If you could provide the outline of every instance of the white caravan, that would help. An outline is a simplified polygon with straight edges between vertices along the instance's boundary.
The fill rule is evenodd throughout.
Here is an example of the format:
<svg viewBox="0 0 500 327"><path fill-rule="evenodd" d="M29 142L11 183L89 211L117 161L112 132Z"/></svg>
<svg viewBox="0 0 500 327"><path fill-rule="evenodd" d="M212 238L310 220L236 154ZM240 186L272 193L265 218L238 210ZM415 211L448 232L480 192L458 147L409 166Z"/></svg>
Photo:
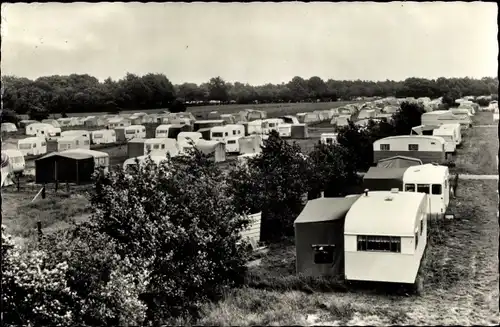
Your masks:
<svg viewBox="0 0 500 327"><path fill-rule="evenodd" d="M434 216L444 216L448 207L450 198L449 171L449 167L433 164L423 164L425 165L410 166L405 172L403 176L404 192L417 192L426 193L429 198L429 212Z"/></svg>
<svg viewBox="0 0 500 327"><path fill-rule="evenodd" d="M20 139L18 142L18 149L24 156L33 155L38 155L47 153L47 144L45 138L41 137L29 137L24 139Z"/></svg>
<svg viewBox="0 0 500 327"><path fill-rule="evenodd" d="M84 130L72 130L68 131L65 131L61 133L61 137L76 136L82 136L90 139L91 135L91 132Z"/></svg>
<svg viewBox="0 0 500 327"><path fill-rule="evenodd" d="M445 152L448 153L455 153L456 151L457 142L456 142L454 130L450 129L447 129L437 128L433 130L433 134L431 135L441 137L444 139L445 143Z"/></svg>
<svg viewBox="0 0 500 327"><path fill-rule="evenodd" d="M457 123L453 124L444 124L440 126L439 125L439 129L444 130L449 130L453 131L454 139L457 147L458 146L462 143L462 138L461 125Z"/></svg>
<svg viewBox="0 0 500 327"><path fill-rule="evenodd" d="M116 134L115 130L112 130L105 129L101 130L91 131L91 140L92 144L105 144L116 143Z"/></svg>
<svg viewBox="0 0 500 327"><path fill-rule="evenodd" d="M278 128L279 133L280 137L284 138L288 138L292 136L292 124L286 123L284 124L280 124Z"/></svg>
<svg viewBox="0 0 500 327"><path fill-rule="evenodd" d="M265 130L263 130L263 133L266 134L270 134L273 130L279 133L279 126L282 124L284 124L284 120L283 119L275 118L271 118L269 119L265 119L264 122L267 123Z"/></svg>
<svg viewBox="0 0 500 327"><path fill-rule="evenodd" d="M2 150L1 153L6 155L9 159L9 161L13 173L21 173L24 171L25 167L25 161L23 153L19 150L13 149L5 149L7 150Z"/></svg>
<svg viewBox="0 0 500 327"><path fill-rule="evenodd" d="M125 133L125 139L128 140L135 138L145 138L146 136L146 130L145 126L141 125L132 125L125 127L124 131Z"/></svg>
<svg viewBox="0 0 500 327"><path fill-rule="evenodd" d="M333 144L337 143L337 139L338 133L322 133L321 136L321 143L326 144Z"/></svg>

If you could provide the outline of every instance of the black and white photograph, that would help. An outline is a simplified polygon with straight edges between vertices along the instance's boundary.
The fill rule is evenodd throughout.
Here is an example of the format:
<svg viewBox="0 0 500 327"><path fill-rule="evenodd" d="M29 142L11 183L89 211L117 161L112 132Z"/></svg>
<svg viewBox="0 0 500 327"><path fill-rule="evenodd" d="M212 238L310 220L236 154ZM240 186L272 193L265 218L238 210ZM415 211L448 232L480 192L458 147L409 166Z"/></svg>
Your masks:
<svg viewBox="0 0 500 327"><path fill-rule="evenodd" d="M1 3L1 326L398 326L499 326L499 206L498 5L494 2L350 2L92 2Z"/></svg>

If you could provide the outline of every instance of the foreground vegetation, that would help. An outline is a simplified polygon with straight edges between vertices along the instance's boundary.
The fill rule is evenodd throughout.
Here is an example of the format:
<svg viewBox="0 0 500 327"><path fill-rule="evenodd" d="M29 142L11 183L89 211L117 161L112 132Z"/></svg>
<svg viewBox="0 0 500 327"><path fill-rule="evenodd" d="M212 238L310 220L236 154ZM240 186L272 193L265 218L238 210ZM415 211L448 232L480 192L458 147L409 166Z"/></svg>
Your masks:
<svg viewBox="0 0 500 327"><path fill-rule="evenodd" d="M464 182L458 189L459 197L453 207L459 218L444 225L432 225L426 267L426 293L419 298L384 297L374 291L348 289L342 281L303 277L294 275L293 222L302 209L305 195L313 199L322 191L328 196L343 196L352 192L359 182L356 171L371 164L371 142L380 137L404 133L419 124L423 107L404 102L391 123L370 124L366 130L351 124L339 133L339 145L318 145L305 157L297 144L286 142L273 132L265 143L262 154L243 165L232 165L227 172L196 150L186 158L175 158L160 166L149 163L127 173L119 168L108 174L96 172L95 181L89 190L90 207L81 197L67 196L51 197L31 204L16 202L10 193L5 199L16 205L9 208L6 231L2 226L3 316L5 323L19 325L121 325L200 324L209 325L312 323L305 315L310 314L327 323L418 324L434 322L462 324L468 321L458 319L464 312L454 313L440 303L457 301L457 308L464 310L472 323L490 323L479 318L493 315L494 300L481 293L499 281L492 280L495 226L490 219L494 217L496 196L492 183ZM248 223L244 214L263 212L261 240L269 244L269 252L260 258L260 264L246 266L251 257L248 245L239 235ZM39 240L33 234L32 224L40 217L48 227L66 221L66 228L54 229ZM9 234L28 237L27 245L20 246L9 240ZM465 296L471 281L479 281L472 299ZM366 305L366 296L373 305ZM20 221L12 218L22 214Z"/></svg>

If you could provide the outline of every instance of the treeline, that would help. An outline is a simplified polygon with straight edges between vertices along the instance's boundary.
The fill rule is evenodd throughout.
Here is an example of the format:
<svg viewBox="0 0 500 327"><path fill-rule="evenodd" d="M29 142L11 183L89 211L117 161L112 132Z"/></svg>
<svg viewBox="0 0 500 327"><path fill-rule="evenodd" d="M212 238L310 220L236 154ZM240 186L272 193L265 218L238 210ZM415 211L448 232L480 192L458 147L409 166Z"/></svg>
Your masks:
<svg viewBox="0 0 500 327"><path fill-rule="evenodd" d="M326 81L316 76L306 79L296 76L288 83L254 86L237 82L229 83L218 77L211 78L207 83L200 84L188 83L174 86L164 74L150 74L139 76L128 73L124 78L116 81L109 78L102 82L93 76L73 74L68 76L46 76L32 80L25 78L10 76L2 76L3 96L3 108L19 114L27 114L35 119L53 114L96 112L113 112L124 110L169 108L173 107L174 111L185 110L183 106L176 107L180 102L189 105L216 103L226 104L230 103L245 104L292 102L305 102L351 100L360 97L426 97L435 98L443 96L453 99L469 95L473 96L498 94L498 78L485 77L481 79L461 78L440 78L433 80L418 78L409 78L403 81L385 81L381 82L361 81L342 81L330 79Z"/></svg>
<svg viewBox="0 0 500 327"><path fill-rule="evenodd" d="M262 238L269 243L279 242L285 237L293 237L293 222L304 206L304 194L311 198L323 191L326 196L345 196L353 191L349 189L360 184L356 171L371 163L372 144L375 139L399 133L408 134L410 128L420 124L423 106L404 102L392 122L370 123L366 129L352 124L339 131L339 144L319 144L306 157L298 144L285 141L274 131L264 143L262 154L249 160L247 165L233 165L228 172L195 149L192 156L174 158L159 166L149 163L126 172L119 168L107 173L98 170L90 196L93 213L89 222L47 235L23 248L16 246L2 228L2 317L7 325L88 326L137 326L194 325L204 304L216 301L229 289L243 285L263 288L259 280L251 278L246 266L249 257L248 244L238 235L250 223L244 214L262 212ZM287 283L287 287L305 287L307 280L300 277Z"/></svg>

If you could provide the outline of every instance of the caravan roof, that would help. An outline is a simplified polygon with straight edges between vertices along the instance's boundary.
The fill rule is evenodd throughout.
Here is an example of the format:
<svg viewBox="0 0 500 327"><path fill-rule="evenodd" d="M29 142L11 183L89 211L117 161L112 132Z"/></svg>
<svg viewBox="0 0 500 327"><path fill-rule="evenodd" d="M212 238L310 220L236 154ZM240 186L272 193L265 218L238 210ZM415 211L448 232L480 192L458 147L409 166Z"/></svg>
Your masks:
<svg viewBox="0 0 500 327"><path fill-rule="evenodd" d="M437 165L433 164L424 164L424 165L409 167L405 173L403 179L405 183L430 183L428 184L436 183L440 184L443 180L443 176L447 175L450 169L446 166Z"/></svg>
<svg viewBox="0 0 500 327"><path fill-rule="evenodd" d="M294 224L321 222L331 221L344 218L346 214L357 199L357 197L341 198L324 198L324 197L308 201L306 205L300 214L295 220Z"/></svg>
<svg viewBox="0 0 500 327"><path fill-rule="evenodd" d="M368 171L365 173L364 178L367 179L390 179L397 178L402 179L404 175L407 168L397 168L375 167L370 167Z"/></svg>
<svg viewBox="0 0 500 327"><path fill-rule="evenodd" d="M401 236L414 236L415 220L416 214L423 200L427 195L423 193L411 192L400 192L394 193L390 191L368 191L368 196L362 194L352 206L346 216L344 228L344 233L351 235Z"/></svg>
<svg viewBox="0 0 500 327"><path fill-rule="evenodd" d="M444 145L445 144L445 140L443 138L434 136L426 135L399 135L395 136L392 136L380 139L375 141L374 146L375 144L379 145L380 143L389 141L393 140L397 140L414 139L426 139L432 141L439 142L439 143Z"/></svg>
<svg viewBox="0 0 500 327"><path fill-rule="evenodd" d="M105 152L98 151L87 149L77 148L79 149L71 149L65 150L59 153L78 153L90 155L94 157L99 157L97 158L104 157L109 157L109 154Z"/></svg>

